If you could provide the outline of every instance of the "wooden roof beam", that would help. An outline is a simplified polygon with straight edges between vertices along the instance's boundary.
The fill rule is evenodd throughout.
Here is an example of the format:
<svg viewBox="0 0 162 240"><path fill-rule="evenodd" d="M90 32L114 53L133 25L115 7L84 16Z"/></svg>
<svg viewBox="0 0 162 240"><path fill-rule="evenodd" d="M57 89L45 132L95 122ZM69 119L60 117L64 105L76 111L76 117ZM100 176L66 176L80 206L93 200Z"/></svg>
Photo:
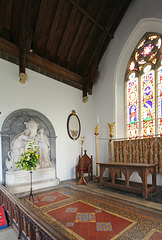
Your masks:
<svg viewBox="0 0 162 240"><path fill-rule="evenodd" d="M70 50L67 58L67 62L70 62L71 58L71 56L75 50L79 41L81 34L84 30L84 26L85 26L87 20L87 16L85 14L80 25L76 34L76 36L74 40ZM92 2L90 2L88 6L87 10L90 10L91 8L91 6Z"/></svg>
<svg viewBox="0 0 162 240"><path fill-rule="evenodd" d="M52 26L48 40L46 47L46 51L50 51L51 47L53 43L53 39L54 39L58 24L59 24L59 20L61 15L62 9L64 5L64 1L63 0L59 0L58 3L58 4L55 16L54 17Z"/></svg>
<svg viewBox="0 0 162 240"><path fill-rule="evenodd" d="M76 65L80 65L81 61L82 61L82 57L84 56L88 46L89 46L91 40L91 36L92 36L95 30L96 26L97 25L93 24L88 36L86 42L85 40L84 46L83 46L77 61ZM97 20L99 16L100 15L100 11L102 11L102 6L101 6L96 17Z"/></svg>
<svg viewBox="0 0 162 240"><path fill-rule="evenodd" d="M71 82L71 85L76 87L81 90L83 89L83 85L84 81L83 77L64 68L47 60L46 60L34 53L28 52L27 52L25 56L26 56L26 62L43 69L50 73L51 73L62 78ZM17 59L19 58L19 47L16 45L0 37L0 51L5 53L10 56Z"/></svg>
<svg viewBox="0 0 162 240"><path fill-rule="evenodd" d="M37 21L35 32L33 40L33 46L35 53L37 49L37 45L36 45L38 40L39 40L40 33L42 29L42 25L45 13L47 2L49 0L42 0L41 3L38 16Z"/></svg>
<svg viewBox="0 0 162 240"><path fill-rule="evenodd" d="M72 4L84 15L93 23L101 30L103 31L104 30L103 26L102 26L92 17L83 9L73 0L67 0Z"/></svg>
<svg viewBox="0 0 162 240"><path fill-rule="evenodd" d="M12 14L13 0L6 0L5 3L5 28L3 30L2 36L7 39L10 40L10 34L11 20Z"/></svg>
<svg viewBox="0 0 162 240"><path fill-rule="evenodd" d="M68 22L66 26L66 28L63 35L62 40L60 44L59 48L57 52L57 55L60 56L60 59L62 55L63 57L65 46L66 46L67 38L69 34L71 26L73 26L73 23L77 12L77 8L74 6L70 14L70 16Z"/></svg>
<svg viewBox="0 0 162 240"><path fill-rule="evenodd" d="M31 4L31 0L24 0L23 3L22 15L21 20L21 26L19 34L20 41L19 58L19 73L20 79L19 81L23 84L25 83L27 75L26 76L25 69L25 56L26 52L30 50L32 38L32 34L30 24L30 20Z"/></svg>
<svg viewBox="0 0 162 240"><path fill-rule="evenodd" d="M117 19L115 19L115 23L114 21L110 31L109 32L103 45L98 57L98 62L100 61L103 55L106 50L107 47L111 40L114 36L113 35L118 26L119 26L120 22L124 15L129 5L132 0L127 0L123 6Z"/></svg>
<svg viewBox="0 0 162 240"><path fill-rule="evenodd" d="M93 84L96 80L98 75L98 71L97 66L90 66L89 68L88 66L86 70L85 68L85 75L86 75L84 79L85 80L83 88L83 98L83 102L85 102L87 101L88 97L87 95L90 91L92 95L92 90ZM76 65L80 65L81 61L82 61L82 57L83 57L90 43L91 36L92 36L96 28L96 26L94 23L89 33L89 35L82 49L77 61ZM96 18L97 20L99 16L102 11L102 9L103 5L102 5L99 10ZM84 100L85 99L86 99L85 101Z"/></svg>
<svg viewBox="0 0 162 240"><path fill-rule="evenodd" d="M104 31L103 32L101 37L100 40L99 40L97 45L94 50L93 55L92 55L90 60L89 63L90 66L95 64L96 66L98 63L98 58L101 50L106 38L110 33L109 32L113 23L116 19L121 10L121 4L119 0L118 2L113 10L113 11L109 19L108 20L107 24Z"/></svg>

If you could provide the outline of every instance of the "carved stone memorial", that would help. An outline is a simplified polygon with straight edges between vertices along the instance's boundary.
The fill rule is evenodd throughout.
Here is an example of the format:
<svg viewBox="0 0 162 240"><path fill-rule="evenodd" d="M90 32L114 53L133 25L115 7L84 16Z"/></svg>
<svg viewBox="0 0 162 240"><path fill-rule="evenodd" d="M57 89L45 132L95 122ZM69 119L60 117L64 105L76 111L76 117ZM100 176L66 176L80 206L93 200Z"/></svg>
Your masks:
<svg viewBox="0 0 162 240"><path fill-rule="evenodd" d="M7 152L7 156L4 161L5 161L3 168L5 175L5 184L11 193L15 194L25 192L29 192L30 188L30 172L19 169L16 168L15 162L19 161L22 153L26 150L31 142L35 142L39 149L40 156L39 163L37 166L36 171L33 170L33 175L32 180L33 190L48 188L59 184L59 180L56 176L56 160L54 157L54 149L52 149L55 145L50 143L54 143L55 133L53 133L53 137L50 133L52 128L46 126L51 125L42 123L47 119L44 117L42 117L40 113L33 110L25 110L20 110L18 114L17 110L14 115L20 115L22 118L16 117L16 121L14 116L14 121L18 122L19 129L24 129L14 136L10 142L9 146L9 150ZM5 157L7 148L2 144L4 146L3 157ZM8 124L4 124L3 128L4 132L7 125ZM28 117L25 115L30 111L30 113ZM26 117L27 121L22 122ZM9 130L12 131L12 126Z"/></svg>

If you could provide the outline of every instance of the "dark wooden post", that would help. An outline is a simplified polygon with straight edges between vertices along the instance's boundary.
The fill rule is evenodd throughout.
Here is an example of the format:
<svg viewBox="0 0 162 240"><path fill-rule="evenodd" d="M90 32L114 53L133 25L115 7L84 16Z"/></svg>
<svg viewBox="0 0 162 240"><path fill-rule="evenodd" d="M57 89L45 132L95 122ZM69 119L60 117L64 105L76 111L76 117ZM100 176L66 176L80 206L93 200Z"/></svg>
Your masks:
<svg viewBox="0 0 162 240"><path fill-rule="evenodd" d="M23 3L22 20L22 24L20 30L19 36L20 40L19 60L19 71L20 81L23 85L25 83L27 75L26 76L25 69L25 53L30 50L31 46L32 36L32 34L30 26L30 14L31 4L31 0L25 0Z"/></svg>
<svg viewBox="0 0 162 240"><path fill-rule="evenodd" d="M83 79L85 79L85 82L83 88L83 96L82 100L85 104L88 100L88 95L86 94L90 93L91 95L93 84L93 82L94 84L96 80L98 75L98 71L97 68L93 67L90 67L87 71L87 76Z"/></svg>
<svg viewBox="0 0 162 240"><path fill-rule="evenodd" d="M17 206L17 221L16 221L18 224L18 239L21 239L22 227L22 221L20 211L20 210Z"/></svg>

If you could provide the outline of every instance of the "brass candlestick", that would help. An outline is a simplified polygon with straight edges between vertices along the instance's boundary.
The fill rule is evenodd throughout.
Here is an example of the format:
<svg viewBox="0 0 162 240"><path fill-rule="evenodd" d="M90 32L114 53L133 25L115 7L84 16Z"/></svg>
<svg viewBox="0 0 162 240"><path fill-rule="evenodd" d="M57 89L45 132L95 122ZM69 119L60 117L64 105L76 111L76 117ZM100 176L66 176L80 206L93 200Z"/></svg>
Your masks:
<svg viewBox="0 0 162 240"><path fill-rule="evenodd" d="M83 155L83 145L85 140L85 136L81 137L78 141L81 145L81 158Z"/></svg>
<svg viewBox="0 0 162 240"><path fill-rule="evenodd" d="M83 153L83 146L85 138L85 136L81 137L78 141L81 145L81 177L78 183L78 185L84 184L87 185L87 183L84 177L83 166L83 157L82 159Z"/></svg>
<svg viewBox="0 0 162 240"><path fill-rule="evenodd" d="M109 150L109 161L112 161L112 154L113 150L112 141L112 137L114 136L113 129L115 122L111 123L113 124L107 123L109 127L110 133L109 137L110 135L110 141L109 139L110 144L109 147L110 145Z"/></svg>
<svg viewBox="0 0 162 240"><path fill-rule="evenodd" d="M96 179L98 179L98 142L99 128L99 122L94 129L95 131L95 133L94 133L96 137L95 136L96 142Z"/></svg>

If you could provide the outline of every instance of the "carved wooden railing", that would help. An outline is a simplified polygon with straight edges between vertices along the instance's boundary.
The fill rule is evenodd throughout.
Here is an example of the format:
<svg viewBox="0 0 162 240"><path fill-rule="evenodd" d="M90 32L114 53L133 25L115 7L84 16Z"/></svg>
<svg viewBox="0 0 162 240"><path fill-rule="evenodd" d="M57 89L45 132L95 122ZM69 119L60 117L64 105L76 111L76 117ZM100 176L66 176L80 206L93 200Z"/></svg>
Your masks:
<svg viewBox="0 0 162 240"><path fill-rule="evenodd" d="M37 218L37 216L30 212L21 202L8 192L6 188L4 186L0 185L0 204L3 205L4 209L6 213L9 224L9 225L13 225L12 226L17 233L18 235L18 239L45 240L59 240L57 239L63 240L64 238L62 237L41 220Z"/></svg>

